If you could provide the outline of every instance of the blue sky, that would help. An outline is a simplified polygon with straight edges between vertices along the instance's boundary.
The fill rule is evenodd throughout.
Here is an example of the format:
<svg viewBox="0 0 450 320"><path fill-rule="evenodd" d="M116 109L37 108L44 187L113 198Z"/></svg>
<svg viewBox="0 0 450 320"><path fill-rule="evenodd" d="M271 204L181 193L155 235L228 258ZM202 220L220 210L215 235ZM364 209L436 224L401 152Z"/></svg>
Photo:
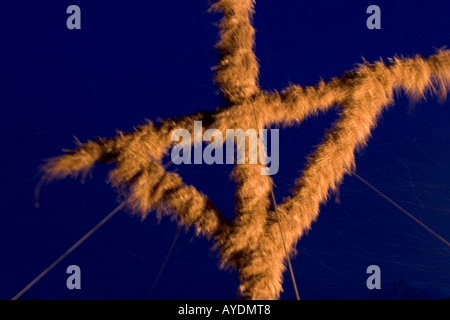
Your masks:
<svg viewBox="0 0 450 320"><path fill-rule="evenodd" d="M73 135L82 140L113 136L116 130L129 131L144 121L189 114L199 110L212 110L225 104L211 78L219 55L213 46L217 40L217 28L213 25L221 15L207 13L208 1L151 2L147 1L7 1L0 3L1 73L0 105L2 109L0 142L2 147L0 221L0 299L10 299L117 205L117 195L105 181L110 165L98 165L84 184L70 179L55 182L41 189L40 208L34 208L34 191L39 181L38 168L45 160L75 146ZM447 247L354 177L347 176L341 186L339 204L333 197L322 209L318 220L297 245L298 254L292 261L302 299L438 299L450 297L450 259ZM446 1L327 1L259 0L255 6L256 52L261 67L260 84L266 90L281 90L290 83L309 85L340 75L365 59L369 61L400 55L409 56L419 53L427 56L450 43L450 4ZM446 239L450 239L450 125L449 101L440 105L435 98L428 97L411 111L407 99L399 94L395 106L385 112L367 147L356 156L356 172ZM159 223L152 214L145 221L121 211L24 295L24 299L147 299L159 269L176 233L176 225L166 217ZM219 270L217 256L206 239L198 237L190 230L181 234L150 299L235 299L238 284L236 272ZM321 139L336 115L331 112L307 121L297 128L280 129L280 170L274 178L278 202L285 197L305 162L305 157ZM186 181L207 194L227 217L233 218L233 184L228 177L233 166L194 165L175 168ZM66 8L75 3L81 8L82 30L68 30ZM382 288L373 292L366 287L368 265L380 265ZM73 264L81 266L81 290L68 290L66 268ZM368 30L366 8L375 3L381 8L381 30ZM281 299L295 299L287 272Z"/></svg>

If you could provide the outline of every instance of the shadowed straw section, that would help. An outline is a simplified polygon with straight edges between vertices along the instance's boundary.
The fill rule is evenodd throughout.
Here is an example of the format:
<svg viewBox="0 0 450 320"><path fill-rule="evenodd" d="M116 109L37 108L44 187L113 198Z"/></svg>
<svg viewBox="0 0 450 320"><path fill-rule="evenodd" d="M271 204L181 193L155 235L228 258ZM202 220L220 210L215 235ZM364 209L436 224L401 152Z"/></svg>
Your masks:
<svg viewBox="0 0 450 320"><path fill-rule="evenodd" d="M267 166L259 163L251 164L249 161L249 144L245 144L245 164L240 164L236 165L230 177L236 182L237 189L235 195L235 218L232 225L226 236L222 237L225 241L219 245L222 260L221 267L230 266L239 268L240 257L247 254L249 250L256 248L260 237L263 235L270 206L270 194L273 182L269 175L261 175L261 170ZM256 139L259 148L259 139Z"/></svg>
<svg viewBox="0 0 450 320"><path fill-rule="evenodd" d="M165 173L155 189L155 193L161 197L156 209L160 218L163 215L169 215L181 225L188 227L193 226L197 235L203 235L209 238L214 237L218 239L224 234L223 231L228 226L228 222L223 218L222 214L218 211L210 200L202 193L192 186L188 186L183 183L181 177L174 173Z"/></svg>

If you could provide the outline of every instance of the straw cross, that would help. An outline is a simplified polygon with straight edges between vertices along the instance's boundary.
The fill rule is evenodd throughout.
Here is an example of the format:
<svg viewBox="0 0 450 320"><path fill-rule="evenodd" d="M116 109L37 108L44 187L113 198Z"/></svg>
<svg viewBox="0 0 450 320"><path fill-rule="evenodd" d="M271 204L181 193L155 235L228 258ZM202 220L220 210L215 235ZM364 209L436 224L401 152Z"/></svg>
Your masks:
<svg viewBox="0 0 450 320"><path fill-rule="evenodd" d="M387 65L381 61L363 64L339 78L323 81L314 86L291 85L280 92L263 91L258 84L259 67L254 52L254 30L251 19L254 12L254 0L218 0L210 9L224 14L220 24L220 39L216 46L220 53L220 59L215 71L215 80L228 104L212 112L206 112L165 120L157 125L149 121L129 133L118 132L116 137L80 143L76 149L51 159L43 166L44 178L48 180L80 175L85 176L96 162L116 163L116 167L109 172L109 182L123 194L129 211L145 216L155 210L158 216L171 215L181 225L195 228L196 233L211 238L220 254L221 266L237 267L240 282L239 295L246 299L278 299L282 290L286 253L283 248L285 244L289 255L293 255L299 239L317 218L320 206L342 181L345 174L351 174L355 167L355 152L365 146L382 111L393 104L395 92L402 90L414 100L421 99L429 90L445 98L450 81L450 50L440 50L430 57L392 58ZM264 164L237 164L231 174L237 186L235 219L231 221L224 218L207 196L192 186L185 185L178 174L168 171L161 161L173 145L170 134L178 128L193 130L194 121L202 121L205 127L218 129L225 135L226 129L270 128L275 125L287 127L300 124L308 117L328 110L333 107L338 107L339 117L310 156L308 161L289 196L276 206L278 213L276 217L271 198L273 183L270 176L260 174ZM280 226L284 234L284 240L280 232Z"/></svg>

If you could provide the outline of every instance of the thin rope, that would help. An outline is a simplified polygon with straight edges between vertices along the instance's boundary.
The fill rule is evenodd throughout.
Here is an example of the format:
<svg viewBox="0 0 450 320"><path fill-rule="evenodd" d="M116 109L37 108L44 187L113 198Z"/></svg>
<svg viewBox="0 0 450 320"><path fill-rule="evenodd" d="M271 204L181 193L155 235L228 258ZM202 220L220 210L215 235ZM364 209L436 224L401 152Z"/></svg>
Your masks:
<svg viewBox="0 0 450 320"><path fill-rule="evenodd" d="M176 243L179 236L182 228L179 226L178 225L177 230L171 245L162 264L156 277L153 284L151 289L147 297L147 299L150 299L162 273L167 263L169 258L171 255Z"/></svg>
<svg viewBox="0 0 450 320"><path fill-rule="evenodd" d="M273 208L275 212L277 221L280 231L282 241L286 259L288 264L288 267L292 282L297 300L300 300L299 292L297 287L294 273L290 258L286 247L284 234L282 228L280 221L275 197L274 192L272 187L271 189L271 195ZM259 128L257 119L255 109L253 104L251 104L254 118L257 132L259 138ZM266 156L267 154L265 148L264 147L264 152ZM270 132L270 127L269 130Z"/></svg>
<svg viewBox="0 0 450 320"><path fill-rule="evenodd" d="M378 194L385 199L394 206L405 214L410 218L417 223L434 236L443 243L449 247L450 247L450 243L445 239L418 219L413 215L406 210L395 202L390 198L375 187L356 173L353 173L354 176Z"/></svg>
<svg viewBox="0 0 450 320"><path fill-rule="evenodd" d="M290 259L288 253L285 243L284 234L281 225L279 217L275 198L273 190L271 193L272 197L273 206L276 216L279 227L285 253L288 265L289 270L297 300L300 300L300 298L298 290L296 283L294 274Z"/></svg>
<svg viewBox="0 0 450 320"><path fill-rule="evenodd" d="M161 266L157 276L154 281L151 289L149 295L148 293L147 299L150 299L154 290L155 289L161 275L164 270L168 260L172 253L176 243L181 231L181 226L178 226L178 228L171 245ZM202 178L201 183L203 183L206 177L209 172L209 170L207 170L205 174L204 174ZM171 163L172 165L172 160L164 167L167 168ZM179 158L179 156L176 157Z"/></svg>
<svg viewBox="0 0 450 320"><path fill-rule="evenodd" d="M86 240L96 231L104 224L110 219L126 205L125 199L102 220L81 238L73 245L62 255L57 259L48 267L43 271L15 296L10 300L16 300L22 296L25 293L57 265L66 257ZM36 201L37 207L39 207L39 203L38 199L39 195L39 191L35 191ZM44 179L41 179L38 185L36 190L40 190ZM171 159L167 164L163 166L166 170L173 162Z"/></svg>
<svg viewBox="0 0 450 320"><path fill-rule="evenodd" d="M431 234L446 245L446 246L450 247L450 243L436 232L430 228L425 224L394 201L389 197L383 193L367 181L357 174L353 173L352 175L354 176L386 200L394 206L405 214L410 218L421 226ZM298 132L301 136L311 143L313 143L311 139L307 136L301 132Z"/></svg>
<svg viewBox="0 0 450 320"><path fill-rule="evenodd" d="M23 289L15 296L11 300L16 300L19 298L25 293L43 277L49 272L57 265L67 256L79 246L97 230L125 206L126 202L127 201L123 201L102 220L79 240L73 245L62 255L33 280Z"/></svg>

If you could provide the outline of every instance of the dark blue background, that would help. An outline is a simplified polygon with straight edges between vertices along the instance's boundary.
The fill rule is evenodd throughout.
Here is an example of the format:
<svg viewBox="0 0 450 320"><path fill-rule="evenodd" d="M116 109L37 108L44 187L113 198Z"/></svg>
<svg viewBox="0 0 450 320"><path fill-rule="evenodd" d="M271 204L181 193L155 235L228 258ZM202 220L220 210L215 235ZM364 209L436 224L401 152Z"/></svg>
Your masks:
<svg viewBox="0 0 450 320"><path fill-rule="evenodd" d="M207 13L208 1L5 1L0 2L0 131L0 177L0 299L10 299L117 205L117 195L105 182L110 165L98 165L84 184L70 179L55 182L41 189L40 208L34 208L34 190L39 181L38 168L44 159L61 154L61 148L74 148L73 135L82 140L113 136L116 130L129 131L145 120L185 115L201 109L212 110L224 104L211 77L219 55L213 47L217 39L217 28L213 26L221 16ZM340 204L333 197L323 209L311 231L297 244L298 254L292 262L302 299L441 299L450 297L450 261L448 248L410 219L355 178L348 175L340 189ZM352 69L365 58L369 61L400 55L429 54L450 43L450 3L446 1L329 1L259 0L255 6L256 51L261 67L261 86L265 89L282 89L290 83L310 85ZM450 240L450 103L438 104L435 98L429 98L408 113L408 100L401 94L392 108L384 114L366 149L357 155L357 173L374 185L445 238ZM176 225L165 217L159 224L153 214L144 221L121 211L24 295L23 299L146 299L176 232ZM219 271L216 253L205 238L197 238L191 230L181 234L150 299L234 299L238 285L236 272ZM275 193L279 202L286 195L305 162L305 155L312 151L312 143L317 144L336 114L330 113L308 121L301 126L280 131L280 171L275 177ZM227 178L232 166L204 166L175 167L186 181L208 194L228 218L233 216L233 183ZM366 288L366 268L373 264L381 266L382 290L371 291ZM80 265L82 290L66 289L66 267L72 264ZM366 8L371 4L380 5L382 15L382 30L368 30ZM66 8L72 4L80 5L82 16L82 30L68 30ZM289 276L286 272L282 299L295 299Z"/></svg>

